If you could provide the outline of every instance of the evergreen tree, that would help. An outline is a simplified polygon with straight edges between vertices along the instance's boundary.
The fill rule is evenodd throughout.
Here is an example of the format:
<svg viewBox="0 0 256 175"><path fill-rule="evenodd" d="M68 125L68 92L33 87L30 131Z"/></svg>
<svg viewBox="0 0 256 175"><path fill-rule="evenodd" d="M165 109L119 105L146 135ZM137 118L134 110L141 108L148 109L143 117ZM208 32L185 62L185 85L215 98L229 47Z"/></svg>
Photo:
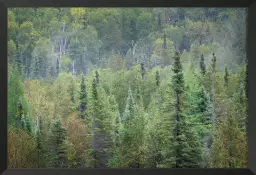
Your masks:
<svg viewBox="0 0 256 175"><path fill-rule="evenodd" d="M17 126L23 128L24 128L23 116L24 114L22 103L21 98L20 98L18 103L17 110L17 123L18 121Z"/></svg>
<svg viewBox="0 0 256 175"><path fill-rule="evenodd" d="M57 78L60 72L60 68L59 65L60 67L59 58L57 58L56 65L56 76Z"/></svg>
<svg viewBox="0 0 256 175"><path fill-rule="evenodd" d="M40 66L38 57L36 55L32 61L31 68L31 77L32 79L36 79L40 77L40 70L39 66Z"/></svg>
<svg viewBox="0 0 256 175"><path fill-rule="evenodd" d="M122 120L124 122L128 121L132 119L133 119L135 111L135 103L132 93L130 86L129 87L128 92L128 96L126 101L126 105Z"/></svg>
<svg viewBox="0 0 256 175"><path fill-rule="evenodd" d="M95 73L95 78L98 85L99 82L99 74L97 70Z"/></svg>
<svg viewBox="0 0 256 175"><path fill-rule="evenodd" d="M86 86L84 78L84 76L82 76L82 79L80 87L80 117L83 119L85 119L86 115L86 109L87 99Z"/></svg>
<svg viewBox="0 0 256 175"><path fill-rule="evenodd" d="M206 71L206 67L204 61L204 56L202 53L201 57L200 66L201 70L201 74L204 75L205 75Z"/></svg>
<svg viewBox="0 0 256 175"><path fill-rule="evenodd" d="M155 75L156 81L156 86L159 87L160 83L160 76L158 70L156 72L156 77Z"/></svg>
<svg viewBox="0 0 256 175"><path fill-rule="evenodd" d="M113 146L113 140L111 136L112 133L111 116L107 116L108 114L107 109L106 109L104 104L106 96L104 89L99 86L97 82L96 78L93 79L92 88L93 112L93 139L92 146L94 150L93 157L95 161L94 162L94 168L106 168L107 166L110 154L110 150Z"/></svg>
<svg viewBox="0 0 256 175"><path fill-rule="evenodd" d="M141 72L142 80L144 80L145 72L145 70L144 63L142 63L140 64L141 68Z"/></svg>
<svg viewBox="0 0 256 175"><path fill-rule="evenodd" d="M227 89L228 85L228 84L229 82L228 83L229 79L229 74L226 66L225 68L225 72L224 79L224 83Z"/></svg>
<svg viewBox="0 0 256 175"><path fill-rule="evenodd" d="M65 129L62 125L60 119L55 119L53 122L51 130L51 134L49 141L52 149L51 150L52 153L51 153L53 157L52 164L54 167L55 168L65 168L66 166L67 157L66 152L66 147L65 143L66 135L67 134Z"/></svg>
<svg viewBox="0 0 256 175"><path fill-rule="evenodd" d="M164 37L163 48L166 49L167 49L167 45L166 36L166 32L164 32Z"/></svg>
<svg viewBox="0 0 256 175"><path fill-rule="evenodd" d="M175 155L175 167L177 168L181 168L188 167L186 168L199 167L198 163L200 159L200 153L201 155L200 148L200 143L197 139L195 133L194 133L188 129L189 125L188 125L186 117L183 111L182 97L184 93L184 79L182 70L182 66L180 61L180 57L178 52L175 53L174 61L175 59L173 70L174 74L172 78L173 80L173 89L175 93L176 98L175 105L176 120L175 133L175 138L177 145L175 149L176 150Z"/></svg>
<svg viewBox="0 0 256 175"><path fill-rule="evenodd" d="M211 123L211 119L208 113L208 99L206 95L206 93L203 87L201 87L198 93L198 102L196 110L197 113L201 114L201 122L206 125Z"/></svg>
<svg viewBox="0 0 256 175"><path fill-rule="evenodd" d="M161 31L162 27L162 23L161 14L159 11L158 16L158 25Z"/></svg>

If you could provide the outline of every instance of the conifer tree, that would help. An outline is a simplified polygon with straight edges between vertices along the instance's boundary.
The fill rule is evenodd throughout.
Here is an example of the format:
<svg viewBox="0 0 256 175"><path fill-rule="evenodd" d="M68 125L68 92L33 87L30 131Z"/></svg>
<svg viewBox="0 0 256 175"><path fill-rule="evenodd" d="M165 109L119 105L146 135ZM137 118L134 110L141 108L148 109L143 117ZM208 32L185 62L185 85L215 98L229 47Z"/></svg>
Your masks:
<svg viewBox="0 0 256 175"><path fill-rule="evenodd" d="M164 37L163 48L166 49L167 49L167 45L166 36L166 32L164 32Z"/></svg>
<svg viewBox="0 0 256 175"><path fill-rule="evenodd" d="M97 70L95 73L95 78L98 85L99 82L99 74Z"/></svg>
<svg viewBox="0 0 256 175"><path fill-rule="evenodd" d="M156 77L155 75L156 81L156 86L159 87L160 83L160 78L158 70L156 72Z"/></svg>
<svg viewBox="0 0 256 175"><path fill-rule="evenodd" d="M206 71L206 68L204 60L204 56L202 53L200 62L201 74L204 75L205 75Z"/></svg>
<svg viewBox="0 0 256 175"><path fill-rule="evenodd" d="M23 128L24 128L23 116L24 114L23 108L22 104L21 97L20 97L17 108L17 123L18 121L17 126Z"/></svg>
<svg viewBox="0 0 256 175"><path fill-rule="evenodd" d="M103 99L107 97L103 88L98 85L96 78L96 77L93 80L92 85L92 89L93 111L93 139L92 146L94 150L93 156L94 160L94 165L92 165L96 168L106 168L107 166L110 154L110 150L113 146L113 140L111 136L112 132L111 123L111 116L108 116L108 113L104 104L102 103L107 102Z"/></svg>
<svg viewBox="0 0 256 175"><path fill-rule="evenodd" d="M225 68L225 72L224 79L224 83L227 89L228 86L229 76L229 74L226 66Z"/></svg>
<svg viewBox="0 0 256 175"><path fill-rule="evenodd" d="M56 65L56 76L57 78L60 72L60 70L59 66L60 66L59 62L59 58L57 58Z"/></svg>
<svg viewBox="0 0 256 175"><path fill-rule="evenodd" d="M144 80L145 72L145 70L144 63L142 63L140 64L141 68L141 72L142 80Z"/></svg>
<svg viewBox="0 0 256 175"><path fill-rule="evenodd" d="M177 145L175 148L176 152L175 153L175 167L178 168L183 168L185 167L190 168L195 167L199 167L198 163L200 160L201 155L200 148L200 143L196 136L193 132L188 129L189 126L186 120L186 117L183 111L183 107L182 100L184 93L184 79L182 70L182 66L180 60L179 54L177 51L175 54L174 61L175 59L173 70L174 74L172 78L173 82L173 89L176 97L175 104L175 113L176 119L175 134L175 138Z"/></svg>
<svg viewBox="0 0 256 175"><path fill-rule="evenodd" d="M161 31L162 27L162 23L161 14L159 11L158 16L158 25Z"/></svg>
<svg viewBox="0 0 256 175"><path fill-rule="evenodd" d="M132 93L130 86L129 87L128 92L128 96L126 101L126 105L122 120L125 122L130 120L133 119L135 111L135 103Z"/></svg>
<svg viewBox="0 0 256 175"><path fill-rule="evenodd" d="M36 79L40 77L40 70L39 65L40 67L39 62L39 60L37 56L32 60L31 69L31 77L32 79Z"/></svg>
<svg viewBox="0 0 256 175"><path fill-rule="evenodd" d="M82 76L82 79L80 87L80 117L83 119L85 119L86 115L86 109L87 99L86 86L84 76Z"/></svg>
<svg viewBox="0 0 256 175"><path fill-rule="evenodd" d="M52 149L51 150L53 158L52 163L53 163L52 165L56 168L65 168L66 166L67 157L66 152L66 147L65 143L66 135L67 134L65 129L62 125L60 119L55 119L51 128L51 134L49 141Z"/></svg>

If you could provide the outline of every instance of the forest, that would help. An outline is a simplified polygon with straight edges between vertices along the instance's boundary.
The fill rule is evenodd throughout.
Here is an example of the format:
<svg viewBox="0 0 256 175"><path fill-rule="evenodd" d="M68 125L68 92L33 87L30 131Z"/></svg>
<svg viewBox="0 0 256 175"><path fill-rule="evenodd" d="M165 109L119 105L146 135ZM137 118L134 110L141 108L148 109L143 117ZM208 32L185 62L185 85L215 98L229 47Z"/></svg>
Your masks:
<svg viewBox="0 0 256 175"><path fill-rule="evenodd" d="M8 8L8 168L15 168L247 168L248 152L247 124L248 120L248 88L246 48L247 8Z"/></svg>

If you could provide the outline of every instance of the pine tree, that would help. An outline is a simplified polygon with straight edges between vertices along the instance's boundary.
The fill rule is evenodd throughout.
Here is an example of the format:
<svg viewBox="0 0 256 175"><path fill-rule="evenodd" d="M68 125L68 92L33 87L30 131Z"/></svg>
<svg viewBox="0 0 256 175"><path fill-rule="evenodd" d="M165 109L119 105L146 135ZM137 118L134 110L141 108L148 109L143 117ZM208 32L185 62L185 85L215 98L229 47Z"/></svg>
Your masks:
<svg viewBox="0 0 256 175"><path fill-rule="evenodd" d="M49 140L51 145L51 148L53 159L52 163L55 168L62 168L66 167L66 159L67 161L66 148L65 144L66 134L67 134L65 128L63 128L61 123L60 119L55 119L53 122L53 124L51 130L52 135L51 135Z"/></svg>
<svg viewBox="0 0 256 175"><path fill-rule="evenodd" d="M159 11L158 16L158 25L161 31L162 27L162 23L161 14Z"/></svg>
<svg viewBox="0 0 256 175"><path fill-rule="evenodd" d="M166 36L166 32L164 32L164 37L163 48L166 49L167 49L167 45Z"/></svg>
<svg viewBox="0 0 256 175"><path fill-rule="evenodd" d="M210 117L208 113L208 99L206 95L206 93L204 89L204 87L201 87L198 93L198 100L197 109L197 113L201 114L201 122L206 125L211 123L211 121Z"/></svg>
<svg viewBox="0 0 256 175"><path fill-rule="evenodd" d="M204 75L205 75L206 71L206 67L204 61L204 56L202 53L201 57L200 66L201 70L201 74Z"/></svg>
<svg viewBox="0 0 256 175"><path fill-rule="evenodd" d="M113 146L113 138L111 135L112 133L111 116L108 116L108 110L110 109L106 109L107 104L103 105L106 101L107 103L105 91L104 90L97 82L96 78L94 78L92 84L92 90L93 116L93 136L92 147L94 151L93 156L94 160L94 164L93 167L96 168L106 168L108 163L109 157L111 154L110 148L114 147Z"/></svg>
<svg viewBox="0 0 256 175"><path fill-rule="evenodd" d="M174 61L175 59L174 65L172 71L173 69L174 74L172 78L173 82L173 89L176 97L175 106L176 120L175 133L175 137L177 145L175 151L176 149L176 153L175 155L176 159L175 167L177 168L181 168L188 167L186 168L199 167L198 163L200 159L200 143L197 139L193 132L188 129L188 127L190 127L187 122L186 117L183 111L183 107L182 100L184 93L184 79L182 70L182 66L180 60L179 54L177 51L175 54Z"/></svg>
<svg viewBox="0 0 256 175"><path fill-rule="evenodd" d="M97 70L95 73L95 78L98 85L99 82L99 74Z"/></svg>
<svg viewBox="0 0 256 175"><path fill-rule="evenodd" d="M56 76L57 78L60 72L59 65L60 67L59 62L59 58L57 58L56 65Z"/></svg>
<svg viewBox="0 0 256 175"><path fill-rule="evenodd" d="M80 117L83 119L85 119L86 115L86 109L87 99L86 86L84 78L84 76L82 76L82 79L80 89Z"/></svg>
<svg viewBox="0 0 256 175"><path fill-rule="evenodd" d="M145 72L145 70L144 63L142 63L140 64L141 68L141 72L142 80L144 80Z"/></svg>
<svg viewBox="0 0 256 175"><path fill-rule="evenodd" d="M126 101L126 105L122 120L124 122L128 121L133 119L135 111L135 103L132 93L130 86L129 87L128 92L128 96Z"/></svg>
<svg viewBox="0 0 256 175"><path fill-rule="evenodd" d="M38 57L37 56L32 60L31 69L31 77L32 79L36 79L40 77L40 70L39 66L40 66Z"/></svg>
<svg viewBox="0 0 256 175"><path fill-rule="evenodd" d="M160 83L160 76L158 70L156 72L156 77L155 75L156 81L156 86L159 87Z"/></svg>
<svg viewBox="0 0 256 175"><path fill-rule="evenodd" d="M17 126L23 128L24 128L23 116L24 114L22 103L21 98L20 98L18 103L17 110Z"/></svg>
<svg viewBox="0 0 256 175"><path fill-rule="evenodd" d="M225 73L224 78L224 82L226 89L228 86L228 82L229 84L228 80L229 82L229 74L226 66L225 69Z"/></svg>

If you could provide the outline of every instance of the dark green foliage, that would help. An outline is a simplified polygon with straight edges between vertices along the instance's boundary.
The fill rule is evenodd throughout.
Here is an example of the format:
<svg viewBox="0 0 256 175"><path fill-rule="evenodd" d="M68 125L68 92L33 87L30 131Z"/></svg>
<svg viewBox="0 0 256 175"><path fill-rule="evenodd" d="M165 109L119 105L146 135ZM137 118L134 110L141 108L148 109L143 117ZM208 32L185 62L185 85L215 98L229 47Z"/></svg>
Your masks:
<svg viewBox="0 0 256 175"><path fill-rule="evenodd" d="M144 63L142 63L140 64L141 68L141 74L143 80L145 75L146 71L145 73L145 68Z"/></svg>
<svg viewBox="0 0 256 175"><path fill-rule="evenodd" d="M54 167L55 168L65 168L66 166L67 157L66 156L66 147L65 143L66 135L66 131L63 127L59 119L55 119L52 124L51 131L51 135L49 141L50 147L51 145L51 152L53 160L52 159L52 164Z"/></svg>
<svg viewBox="0 0 256 175"><path fill-rule="evenodd" d="M183 105L184 85L184 80L182 66L180 61L180 57L178 52L176 52L175 55L175 60L173 68L174 75L172 76L173 84L173 88L175 96L175 106L176 126L174 127L174 131L175 135L174 135L177 146L176 144L175 149L175 167L178 168L197 168L199 167L198 162L200 162L201 153L200 148L200 143L194 131L190 129L187 129L190 127L187 122L187 117L184 113Z"/></svg>
<svg viewBox="0 0 256 175"><path fill-rule="evenodd" d="M200 62L201 74L204 75L205 75L206 71L206 67L204 61L204 56L202 53Z"/></svg>
<svg viewBox="0 0 256 175"><path fill-rule="evenodd" d="M179 95L182 93L183 93L184 87L184 79L182 67L180 60L180 57L178 52L175 52L174 62L174 66L173 66L172 70L174 73L173 77L172 78L173 87L176 94ZM177 103L179 103L178 101Z"/></svg>
<svg viewBox="0 0 256 175"><path fill-rule="evenodd" d="M217 62L216 58L215 53L213 53L212 64L212 72L215 73L216 73L216 60Z"/></svg>
<svg viewBox="0 0 256 175"><path fill-rule="evenodd" d="M164 32L164 37L163 48L166 49L167 49L166 36L166 32Z"/></svg>
<svg viewBox="0 0 256 175"><path fill-rule="evenodd" d="M155 79L156 77L156 84L158 88L160 84L160 76L158 71L157 69L156 74Z"/></svg>
<svg viewBox="0 0 256 175"><path fill-rule="evenodd" d="M57 57L56 66L56 76L57 78L60 72L60 68L59 65L60 67L59 59Z"/></svg>
<svg viewBox="0 0 256 175"><path fill-rule="evenodd" d="M224 82L225 86L228 87L229 79L229 74L226 66L225 69Z"/></svg>
<svg viewBox="0 0 256 175"><path fill-rule="evenodd" d="M82 76L82 79L80 87L80 104L79 108L80 110L80 117L83 119L85 119L86 112L87 98L86 86L84 76ZM72 94L72 98L73 100L71 101L74 101L74 97Z"/></svg>
<svg viewBox="0 0 256 175"><path fill-rule="evenodd" d="M99 74L97 70L95 73L95 79L98 85L99 81Z"/></svg>

